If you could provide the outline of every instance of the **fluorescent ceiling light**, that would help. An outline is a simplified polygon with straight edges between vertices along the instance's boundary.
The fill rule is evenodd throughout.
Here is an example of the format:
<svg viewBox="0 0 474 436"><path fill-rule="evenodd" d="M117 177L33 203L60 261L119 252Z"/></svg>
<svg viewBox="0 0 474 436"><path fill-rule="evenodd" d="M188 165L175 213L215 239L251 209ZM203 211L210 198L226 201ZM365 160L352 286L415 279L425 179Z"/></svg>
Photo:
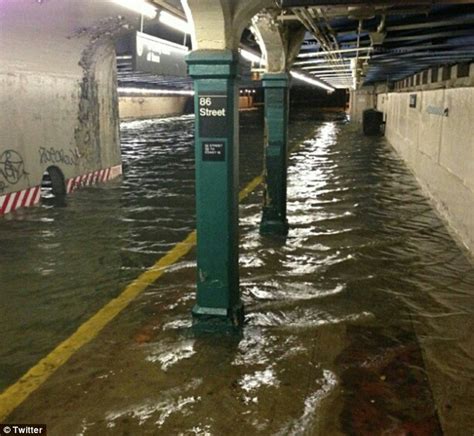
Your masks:
<svg viewBox="0 0 474 436"><path fill-rule="evenodd" d="M325 89L330 92L334 92L335 88L331 87L316 79L313 79L303 74L294 71L290 71L290 74L295 78L303 81L311 85L319 87ZM264 63L263 58L249 51L244 49L240 49L240 53L243 58L251 62L257 62L261 64Z"/></svg>
<svg viewBox="0 0 474 436"><path fill-rule="evenodd" d="M196 93L192 90L180 90L158 89L137 88L125 87L119 87L118 90L119 94L125 94L148 95L187 95L192 96Z"/></svg>
<svg viewBox="0 0 474 436"><path fill-rule="evenodd" d="M333 60L321 59L310 59L312 60L307 60L295 62L294 65L299 65L320 64L327 64L327 63L332 61ZM342 64L346 62L348 62L351 60L348 58L341 58L343 59L339 59L336 61L340 64Z"/></svg>
<svg viewBox="0 0 474 436"><path fill-rule="evenodd" d="M316 66L312 65L300 67L303 70L324 70L328 69L335 70L347 70L351 69L349 64L344 65L332 66L334 65L324 64L326 65L322 65Z"/></svg>
<svg viewBox="0 0 474 436"><path fill-rule="evenodd" d="M240 49L239 51L242 57L248 61L262 64L263 63L263 59L259 56L249 51L244 49Z"/></svg>
<svg viewBox="0 0 474 436"><path fill-rule="evenodd" d="M191 27L188 22L162 9L159 16L159 21L169 27L187 34L191 34Z"/></svg>
<svg viewBox="0 0 474 436"><path fill-rule="evenodd" d="M155 18L157 13L157 9L153 6L147 2L143 0L113 0L113 2L130 10L151 19Z"/></svg>
<svg viewBox="0 0 474 436"><path fill-rule="evenodd" d="M322 69L318 69L310 68L306 67L301 69L304 70L310 73L317 74L325 73L329 72L334 73L339 72L337 73L342 73L346 72L349 73L352 71L348 68L342 69L341 68L337 69L328 68Z"/></svg>
<svg viewBox="0 0 474 436"><path fill-rule="evenodd" d="M316 86L328 90L326 91L332 92L336 89L331 86L329 86L322 82L316 79L313 79L302 74L298 73L294 71L290 71L290 74L295 78L305 82L314 86Z"/></svg>

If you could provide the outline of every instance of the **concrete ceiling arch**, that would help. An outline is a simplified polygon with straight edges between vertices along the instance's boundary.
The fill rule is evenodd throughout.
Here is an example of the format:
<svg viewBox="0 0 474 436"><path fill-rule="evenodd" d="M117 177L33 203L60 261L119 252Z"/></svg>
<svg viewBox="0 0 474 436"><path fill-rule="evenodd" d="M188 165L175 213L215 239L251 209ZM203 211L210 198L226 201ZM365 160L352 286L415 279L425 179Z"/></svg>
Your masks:
<svg viewBox="0 0 474 436"><path fill-rule="evenodd" d="M226 50L224 49L236 50L239 45L241 36L244 30L250 23L252 17L263 9L274 6L278 3L274 0L236 0L232 1L226 0L183 0L183 6L188 21L194 25L192 38L193 44L193 49L198 50Z"/></svg>
<svg viewBox="0 0 474 436"><path fill-rule="evenodd" d="M279 10L275 9L267 9L253 17L251 28L259 45L264 57L266 61L266 69L268 73L278 73L288 71L297 55L305 35L305 28L301 26L295 29L291 29L286 25L277 19Z"/></svg>

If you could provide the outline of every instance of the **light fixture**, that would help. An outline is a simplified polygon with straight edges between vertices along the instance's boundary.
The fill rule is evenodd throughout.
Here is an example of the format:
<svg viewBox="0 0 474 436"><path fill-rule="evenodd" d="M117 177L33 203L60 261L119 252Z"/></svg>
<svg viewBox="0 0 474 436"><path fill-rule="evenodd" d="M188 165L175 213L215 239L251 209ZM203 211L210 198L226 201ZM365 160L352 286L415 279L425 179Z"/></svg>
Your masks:
<svg viewBox="0 0 474 436"><path fill-rule="evenodd" d="M248 61L262 64L263 60L260 56L249 51L245 49L239 49L239 51L242 57Z"/></svg>
<svg viewBox="0 0 474 436"><path fill-rule="evenodd" d="M159 21L169 27L187 34L191 34L191 27L188 22L162 9L159 16Z"/></svg>
<svg viewBox="0 0 474 436"><path fill-rule="evenodd" d="M133 94L138 96L147 95L187 95L192 96L196 93L192 90L180 90L158 89L137 88L127 87L118 87L118 94Z"/></svg>
<svg viewBox="0 0 474 436"><path fill-rule="evenodd" d="M142 15L150 19L154 19L157 13L157 9L153 6L147 2L143 0L113 0L113 2L132 11Z"/></svg>
<svg viewBox="0 0 474 436"><path fill-rule="evenodd" d="M323 88L329 92L332 92L336 89L331 86L327 85L319 80L310 78L305 75L298 73L294 71L290 71L290 74L295 78L317 87Z"/></svg>

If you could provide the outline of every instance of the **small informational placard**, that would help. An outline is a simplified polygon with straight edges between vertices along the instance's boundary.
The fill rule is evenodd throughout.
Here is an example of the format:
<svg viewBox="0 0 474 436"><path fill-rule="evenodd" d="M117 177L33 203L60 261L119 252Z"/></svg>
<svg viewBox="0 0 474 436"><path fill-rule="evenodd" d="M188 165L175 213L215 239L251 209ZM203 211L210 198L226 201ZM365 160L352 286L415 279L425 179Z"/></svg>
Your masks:
<svg viewBox="0 0 474 436"><path fill-rule="evenodd" d="M227 136L227 95L224 93L213 92L215 93L200 93L198 99L199 134L201 138L221 138Z"/></svg>
<svg viewBox="0 0 474 436"><path fill-rule="evenodd" d="M202 143L202 161L225 161L225 143L223 142L206 141Z"/></svg>
<svg viewBox="0 0 474 436"><path fill-rule="evenodd" d="M416 94L411 94L409 97L409 107L412 108L416 108L417 96Z"/></svg>

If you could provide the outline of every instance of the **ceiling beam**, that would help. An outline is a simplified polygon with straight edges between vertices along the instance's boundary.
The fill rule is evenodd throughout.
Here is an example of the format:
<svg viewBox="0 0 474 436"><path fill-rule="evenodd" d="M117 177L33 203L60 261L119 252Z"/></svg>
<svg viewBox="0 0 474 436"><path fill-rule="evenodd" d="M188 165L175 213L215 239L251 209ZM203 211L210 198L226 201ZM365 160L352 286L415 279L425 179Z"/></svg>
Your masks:
<svg viewBox="0 0 474 436"><path fill-rule="evenodd" d="M407 24L387 26L386 30L389 31L412 30L416 30L424 28L444 27L456 25L466 25L474 23L474 15L464 15L458 17L446 20L422 22Z"/></svg>
<svg viewBox="0 0 474 436"><path fill-rule="evenodd" d="M184 11L181 10L171 5L167 2L163 0L152 0L152 4L153 3L161 7L169 12L178 16L181 18L186 19L186 15L185 15Z"/></svg>
<svg viewBox="0 0 474 436"><path fill-rule="evenodd" d="M358 6L362 5L367 6L406 6L408 2L404 0L333 0L282 0L282 7L298 7L321 6ZM415 5L428 5L430 6L434 4L467 4L472 3L472 0L415 0L409 2L410 6Z"/></svg>
<svg viewBox="0 0 474 436"><path fill-rule="evenodd" d="M419 40L439 38L444 38L468 35L471 36L473 33L472 29L467 29L465 30L449 31L432 33L428 34L416 34L407 36L391 37L386 38L384 42L386 43L391 42L397 42L413 40Z"/></svg>

